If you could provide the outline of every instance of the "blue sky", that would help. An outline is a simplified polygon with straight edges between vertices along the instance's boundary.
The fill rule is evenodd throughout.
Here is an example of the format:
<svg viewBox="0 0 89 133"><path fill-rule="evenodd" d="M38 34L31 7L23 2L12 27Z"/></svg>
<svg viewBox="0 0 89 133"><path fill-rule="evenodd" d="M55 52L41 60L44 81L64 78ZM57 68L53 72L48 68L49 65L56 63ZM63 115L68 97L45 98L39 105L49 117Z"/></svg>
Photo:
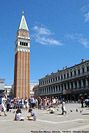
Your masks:
<svg viewBox="0 0 89 133"><path fill-rule="evenodd" d="M86 59L84 60L89 60L89 0L13 0L15 1L9 0L2 0L4 1L0 1L0 78L5 78L6 80L5 81L6 85L10 85L13 83L14 79L14 67L15 49L15 45L16 33L19 26L20 20L21 20L22 10L24 10L25 17L29 30L29 35L31 39L30 46L31 44L30 59L30 77L31 83L37 83L39 79L43 77L47 74L51 74L51 72L56 72L59 68L60 70L67 66L69 67L74 65L80 63L82 58Z"/></svg>

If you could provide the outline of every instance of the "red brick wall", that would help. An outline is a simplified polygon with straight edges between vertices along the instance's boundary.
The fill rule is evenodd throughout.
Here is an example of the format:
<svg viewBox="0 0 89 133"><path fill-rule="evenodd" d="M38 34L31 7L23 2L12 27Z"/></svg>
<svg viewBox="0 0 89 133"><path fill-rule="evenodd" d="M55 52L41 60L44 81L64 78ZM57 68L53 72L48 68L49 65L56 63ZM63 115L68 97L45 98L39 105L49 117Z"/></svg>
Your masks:
<svg viewBox="0 0 89 133"><path fill-rule="evenodd" d="M29 98L30 96L30 53L26 52L25 52L20 51L16 53L15 58L15 64L14 79L14 95L17 99L17 97L24 98L25 100L25 97Z"/></svg>

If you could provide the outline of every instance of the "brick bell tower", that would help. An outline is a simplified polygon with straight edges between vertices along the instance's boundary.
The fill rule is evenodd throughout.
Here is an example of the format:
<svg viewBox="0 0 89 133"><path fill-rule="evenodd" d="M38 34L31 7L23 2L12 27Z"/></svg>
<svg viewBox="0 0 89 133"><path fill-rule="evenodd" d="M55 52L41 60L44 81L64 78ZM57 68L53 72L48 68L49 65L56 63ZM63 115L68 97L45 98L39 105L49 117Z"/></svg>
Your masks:
<svg viewBox="0 0 89 133"><path fill-rule="evenodd" d="M14 76L14 97L18 98L17 97L25 99L25 97L29 98L30 96L30 41L29 32L26 21L24 16L24 12L22 10L22 16L21 20L20 25L17 31L17 35L15 43L15 61Z"/></svg>

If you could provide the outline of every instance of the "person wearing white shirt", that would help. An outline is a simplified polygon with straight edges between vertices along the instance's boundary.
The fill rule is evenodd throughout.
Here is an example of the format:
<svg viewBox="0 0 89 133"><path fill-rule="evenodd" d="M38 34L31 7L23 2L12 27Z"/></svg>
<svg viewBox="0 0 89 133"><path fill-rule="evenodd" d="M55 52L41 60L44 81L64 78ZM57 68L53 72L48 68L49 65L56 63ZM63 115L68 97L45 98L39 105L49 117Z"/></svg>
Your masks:
<svg viewBox="0 0 89 133"><path fill-rule="evenodd" d="M66 113L65 103L63 99L61 108L62 110L62 116L65 112L66 115L67 111Z"/></svg>
<svg viewBox="0 0 89 133"><path fill-rule="evenodd" d="M5 97L0 97L1 100L0 105L0 117L1 115L2 109L3 111L5 116L7 116L6 113L6 109L5 104L6 100Z"/></svg>

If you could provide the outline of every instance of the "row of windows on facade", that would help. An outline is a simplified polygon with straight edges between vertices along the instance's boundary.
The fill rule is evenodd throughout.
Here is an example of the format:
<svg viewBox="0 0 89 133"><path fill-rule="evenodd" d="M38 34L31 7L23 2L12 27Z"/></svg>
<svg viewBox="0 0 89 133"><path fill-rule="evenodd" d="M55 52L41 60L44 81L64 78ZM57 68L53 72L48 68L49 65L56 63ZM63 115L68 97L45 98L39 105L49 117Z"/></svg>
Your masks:
<svg viewBox="0 0 89 133"><path fill-rule="evenodd" d="M79 69L77 74L75 69L73 72L71 70L70 75L69 77L69 73L63 75L57 76L59 77L51 78L51 79L40 82L40 85L42 85L46 84L60 80L61 80L72 77L78 75L82 74L80 73L80 69ZM85 71L84 66L82 69L82 73L85 73ZM87 66L87 71L86 72L89 72L89 66ZM73 73L74 71L74 75Z"/></svg>
<svg viewBox="0 0 89 133"><path fill-rule="evenodd" d="M88 82L88 84L86 84L86 79L82 80L76 81L69 83L70 82L66 83L60 85L50 86L46 88L43 88L39 90L41 94L42 93L53 92L63 91L64 90L70 89L74 90L82 88L85 88L89 86L89 79L87 80ZM71 87L70 85L71 83Z"/></svg>
<svg viewBox="0 0 89 133"><path fill-rule="evenodd" d="M20 45L23 46L28 46L28 43L22 42L20 42Z"/></svg>

